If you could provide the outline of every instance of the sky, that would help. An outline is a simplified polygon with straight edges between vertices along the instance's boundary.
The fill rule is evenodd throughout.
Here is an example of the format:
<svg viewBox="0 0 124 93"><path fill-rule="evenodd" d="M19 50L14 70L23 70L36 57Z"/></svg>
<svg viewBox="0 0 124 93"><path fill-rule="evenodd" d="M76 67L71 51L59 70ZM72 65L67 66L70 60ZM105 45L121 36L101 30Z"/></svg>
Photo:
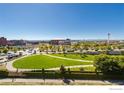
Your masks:
<svg viewBox="0 0 124 93"><path fill-rule="evenodd" d="M107 39L107 32L111 33L111 39L124 39L124 4L78 4L74 3L76 4L0 4L0 37L4 36L5 37L10 40L11 39L15 39L36 40L41 40L60 39L64 39L68 38L73 39L78 39L82 40L91 39Z"/></svg>

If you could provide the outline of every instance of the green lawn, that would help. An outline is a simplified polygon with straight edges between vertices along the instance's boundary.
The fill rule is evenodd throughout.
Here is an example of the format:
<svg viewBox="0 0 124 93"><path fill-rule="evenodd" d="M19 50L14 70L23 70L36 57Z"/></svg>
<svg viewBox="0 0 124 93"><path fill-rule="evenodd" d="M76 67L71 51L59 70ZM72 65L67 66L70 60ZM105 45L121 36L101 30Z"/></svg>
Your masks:
<svg viewBox="0 0 124 93"><path fill-rule="evenodd" d="M69 60L54 58L43 55L34 55L32 56L26 57L18 60L13 63L13 66L16 68L31 69L40 69L44 67L45 68L52 68L59 67L63 64L65 66L81 65L88 65L93 63L89 62L82 62Z"/></svg>
<svg viewBox="0 0 124 93"><path fill-rule="evenodd" d="M78 59L85 60L94 61L94 59L99 55L86 55L86 57L81 57L81 55L79 54L64 54L66 55L62 54L50 54L52 55L62 57L70 58L74 59ZM123 57L123 55L109 55L107 56L119 57Z"/></svg>
<svg viewBox="0 0 124 93"><path fill-rule="evenodd" d="M86 57L81 57L81 55L79 54L66 54L66 56L63 55L65 54L50 54L53 55L63 57L76 59L87 60L93 61L97 55L86 55Z"/></svg>

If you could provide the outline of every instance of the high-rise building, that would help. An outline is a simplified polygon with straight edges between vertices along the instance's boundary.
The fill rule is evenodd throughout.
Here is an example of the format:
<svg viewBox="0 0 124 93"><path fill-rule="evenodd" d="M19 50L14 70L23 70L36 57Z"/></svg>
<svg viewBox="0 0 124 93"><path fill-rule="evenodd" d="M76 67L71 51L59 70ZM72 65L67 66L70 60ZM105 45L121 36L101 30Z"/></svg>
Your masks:
<svg viewBox="0 0 124 93"><path fill-rule="evenodd" d="M6 46L7 44L7 39L3 37L0 37L0 46Z"/></svg>

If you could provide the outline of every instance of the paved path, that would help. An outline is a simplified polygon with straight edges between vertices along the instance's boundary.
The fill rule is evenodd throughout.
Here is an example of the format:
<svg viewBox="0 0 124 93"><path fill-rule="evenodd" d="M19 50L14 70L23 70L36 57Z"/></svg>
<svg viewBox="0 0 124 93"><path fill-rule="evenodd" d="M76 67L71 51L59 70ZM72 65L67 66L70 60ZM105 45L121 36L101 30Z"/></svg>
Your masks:
<svg viewBox="0 0 124 93"><path fill-rule="evenodd" d="M27 56L23 56L21 57L8 62L7 61L6 67L8 71L10 71L15 72L17 69L13 67L13 62L20 59L30 56L32 55L25 55Z"/></svg>
<svg viewBox="0 0 124 93"><path fill-rule="evenodd" d="M82 60L78 59L68 58L56 56L51 55L43 53L45 54L42 54L50 57L62 59L75 61L86 62L94 62L92 61L86 60Z"/></svg>
<svg viewBox="0 0 124 93"><path fill-rule="evenodd" d="M40 79L31 79L17 78L7 78L5 79L0 79L0 84L6 84L4 85L9 84L20 84L18 85L25 84L30 84L28 85L32 84L37 85L42 85L46 84L47 85L124 85L124 80L79 80L65 79L44 79L46 80Z"/></svg>
<svg viewBox="0 0 124 93"><path fill-rule="evenodd" d="M14 68L12 64L13 64L14 61L24 58L29 56L33 56L31 55L27 55L16 59L9 62L8 61L6 66L7 70L8 70L12 72L16 72L17 70L17 68ZM43 54L43 55L55 58L63 59L67 60L71 60L85 62L93 62L91 61L82 60L76 59L66 58L62 57L54 56L46 54ZM75 68L85 67L94 66L92 65L76 65L74 66L65 66L65 68L74 68L77 67ZM34 69L18 69L19 72L23 71L27 71L36 70ZM56 68L51 68L46 70L57 70L60 68L58 67ZM35 69L38 70L42 70L40 69ZM39 54L38 53L38 55L39 55Z"/></svg>
<svg viewBox="0 0 124 93"><path fill-rule="evenodd" d="M92 67L94 65L76 65L74 66L65 66L65 68L75 68L86 67L90 67L88 66ZM27 71L38 70L42 70L40 69L18 69L18 73L19 72ZM17 69L12 66L10 66L8 70L12 72L16 72L17 70ZM45 70L59 70L60 68L61 67L57 67L55 68L50 68Z"/></svg>

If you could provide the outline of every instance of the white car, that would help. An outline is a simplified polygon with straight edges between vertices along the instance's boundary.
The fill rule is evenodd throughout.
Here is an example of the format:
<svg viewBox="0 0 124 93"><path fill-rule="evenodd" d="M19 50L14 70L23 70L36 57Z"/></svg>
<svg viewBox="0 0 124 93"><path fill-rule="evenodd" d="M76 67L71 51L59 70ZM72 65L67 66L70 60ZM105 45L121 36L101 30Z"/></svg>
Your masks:
<svg viewBox="0 0 124 93"><path fill-rule="evenodd" d="M4 57L0 57L0 63L7 62L8 60L6 56L2 56Z"/></svg>

